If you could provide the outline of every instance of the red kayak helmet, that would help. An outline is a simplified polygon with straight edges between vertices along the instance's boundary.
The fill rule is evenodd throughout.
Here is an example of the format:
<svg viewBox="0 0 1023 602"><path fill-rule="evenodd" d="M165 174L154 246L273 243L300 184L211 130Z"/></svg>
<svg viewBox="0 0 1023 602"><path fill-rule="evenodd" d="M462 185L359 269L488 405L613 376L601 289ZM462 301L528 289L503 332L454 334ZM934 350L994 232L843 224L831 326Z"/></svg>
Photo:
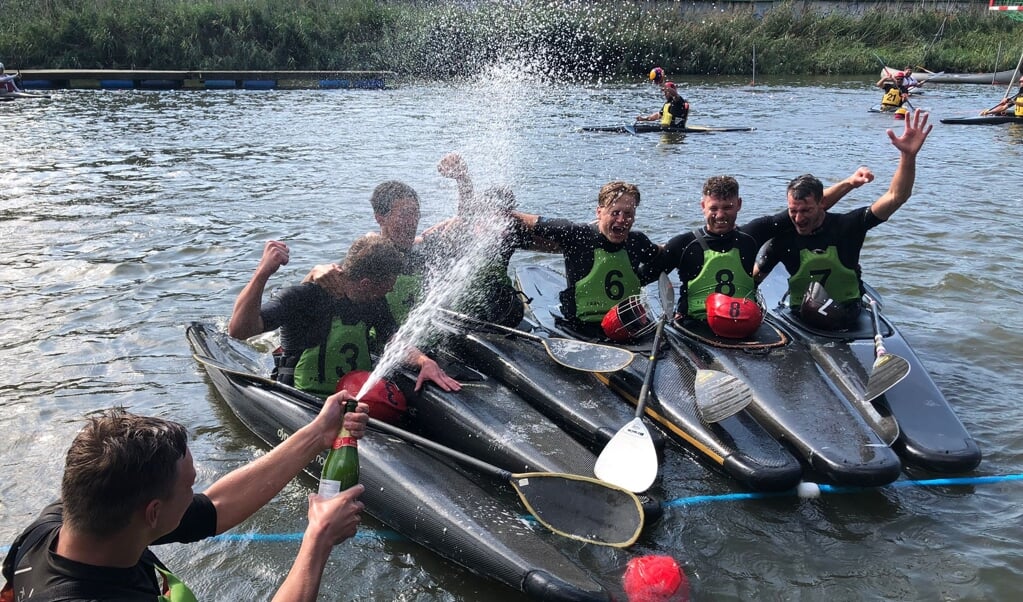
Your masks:
<svg viewBox="0 0 1023 602"><path fill-rule="evenodd" d="M719 293L713 293L707 297L705 304L708 325L715 334L721 337L735 339L745 339L752 335L759 328L763 321L763 312L757 303L750 299L733 297Z"/></svg>
<svg viewBox="0 0 1023 602"><path fill-rule="evenodd" d="M372 418L393 424L399 422L407 409L406 398L398 387L392 382L380 378L373 384L360 401L366 403L369 407L369 413ZM371 376L370 371L360 370L354 370L347 373L339 380L336 391L346 390L353 395L357 395Z"/></svg>
<svg viewBox="0 0 1023 602"><path fill-rule="evenodd" d="M640 295L629 297L612 308L607 312L601 322L602 329L607 337L613 341L623 343L637 339L649 332L656 326L655 321L651 318L652 313Z"/></svg>

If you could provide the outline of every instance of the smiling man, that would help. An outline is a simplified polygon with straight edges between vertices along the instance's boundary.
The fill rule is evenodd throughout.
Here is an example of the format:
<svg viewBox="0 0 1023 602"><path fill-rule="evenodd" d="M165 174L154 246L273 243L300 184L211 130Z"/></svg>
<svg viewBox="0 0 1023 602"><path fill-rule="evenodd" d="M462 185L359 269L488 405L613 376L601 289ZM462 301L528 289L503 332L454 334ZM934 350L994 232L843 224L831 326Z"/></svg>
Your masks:
<svg viewBox="0 0 1023 602"><path fill-rule="evenodd" d="M917 110L906 120L903 135L897 136L891 128L886 132L892 144L900 153L900 159L888 190L871 205L840 214L831 214L826 211L830 206L823 200L820 180L809 174L793 179L788 186L788 214L795 228L773 239L757 263L756 281L761 281L779 262L784 264L789 274L789 304L793 311L800 312L804 296L812 282L818 282L837 309L833 323L815 325L832 329L843 329L860 313L863 290L859 262L860 255L867 231L886 221L910 198L914 186L917 155L933 126L928 125L928 113Z"/></svg>
<svg viewBox="0 0 1023 602"><path fill-rule="evenodd" d="M679 300L675 318L683 322L690 320L702 321L707 319L706 301L709 296L716 293L738 300L746 299L755 300L756 288L753 277L754 264L760 247L773 237L794 229L787 211L759 218L741 226L736 225L739 212L742 206L738 183L734 177L721 175L710 178L704 183L700 205L705 224L699 229L676 236L667 243L663 254L643 270L643 281L655 279L659 273L677 269L680 281ZM854 174L823 192L824 204L829 208L851 190L873 180L873 174L866 167L860 167ZM749 322L749 332L755 331L760 319L754 319Z"/></svg>
<svg viewBox="0 0 1023 602"><path fill-rule="evenodd" d="M559 294L562 311L570 326L588 336L600 336L602 332L600 324L606 314L620 302L641 292L641 282L638 273L641 265L651 261L660 253L659 247L643 234L632 230L640 197L639 187L622 181L613 181L604 185L599 191L595 223L581 224L562 219L556 219L521 213L513 213L530 232L543 239L556 243L564 257L568 287Z"/></svg>

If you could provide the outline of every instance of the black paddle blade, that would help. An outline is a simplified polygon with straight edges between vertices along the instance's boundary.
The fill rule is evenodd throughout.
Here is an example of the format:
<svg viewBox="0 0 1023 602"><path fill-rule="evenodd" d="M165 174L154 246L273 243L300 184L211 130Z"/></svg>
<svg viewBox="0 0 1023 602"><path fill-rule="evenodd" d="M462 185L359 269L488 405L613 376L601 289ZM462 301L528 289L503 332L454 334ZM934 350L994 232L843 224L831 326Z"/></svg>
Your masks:
<svg viewBox="0 0 1023 602"><path fill-rule="evenodd" d="M559 535L586 542L613 547L626 547L632 545L638 538L644 524L644 513L639 499L629 491L595 479L574 475L547 473L513 474L510 482L532 515L543 525Z"/></svg>
<svg viewBox="0 0 1023 602"><path fill-rule="evenodd" d="M562 365L576 370L592 372L612 372L623 369L630 364L635 354L625 349L581 341L558 338L551 338L542 340L552 358Z"/></svg>

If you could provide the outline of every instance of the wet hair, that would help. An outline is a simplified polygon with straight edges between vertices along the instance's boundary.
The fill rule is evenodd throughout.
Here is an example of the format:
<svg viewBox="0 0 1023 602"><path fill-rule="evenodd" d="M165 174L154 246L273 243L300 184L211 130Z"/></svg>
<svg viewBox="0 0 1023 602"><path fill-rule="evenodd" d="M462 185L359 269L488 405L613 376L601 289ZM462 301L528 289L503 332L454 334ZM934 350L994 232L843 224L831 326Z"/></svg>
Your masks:
<svg viewBox="0 0 1023 602"><path fill-rule="evenodd" d="M395 202L405 199L409 199L413 200L418 208L420 203L418 195L412 187L400 181L392 180L381 183L377 186L372 193L370 201L375 215L385 215L389 214Z"/></svg>
<svg viewBox="0 0 1023 602"><path fill-rule="evenodd" d="M817 202L822 202L824 195L823 185L819 179L810 174L805 174L795 178L789 182L787 189L787 193L797 200L814 200Z"/></svg>
<svg viewBox="0 0 1023 602"><path fill-rule="evenodd" d="M728 199L739 196L739 185L736 179L731 176L722 175L708 178L704 184L702 191L702 195L722 199Z"/></svg>
<svg viewBox="0 0 1023 602"><path fill-rule="evenodd" d="M629 194L635 197L637 207L640 202L640 192L637 186L623 181L612 181L602 186L598 194L598 207L608 207L622 196L626 194Z"/></svg>
<svg viewBox="0 0 1023 602"><path fill-rule="evenodd" d="M353 281L357 281L367 278L374 282L383 282L400 274L405 262L403 255L391 241L377 234L369 234L356 239L350 247L345 258L339 267L345 277Z"/></svg>
<svg viewBox="0 0 1023 602"><path fill-rule="evenodd" d="M182 425L161 418L140 416L130 413L123 408L113 408L90 418L74 439L67 454L62 484L63 517L66 524L74 530L98 536L109 536L126 527L135 511L154 499L166 499L171 495L178 475L178 463L187 453L187 433Z"/></svg>

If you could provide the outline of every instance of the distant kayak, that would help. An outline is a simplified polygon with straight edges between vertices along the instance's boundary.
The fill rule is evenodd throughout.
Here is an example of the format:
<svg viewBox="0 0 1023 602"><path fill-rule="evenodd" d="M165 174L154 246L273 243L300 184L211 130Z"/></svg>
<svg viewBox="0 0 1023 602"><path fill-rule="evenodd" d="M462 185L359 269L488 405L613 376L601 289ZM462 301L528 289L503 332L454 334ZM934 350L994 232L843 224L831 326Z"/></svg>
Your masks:
<svg viewBox="0 0 1023 602"><path fill-rule="evenodd" d="M922 83L995 84L1008 84L1017 80L1017 72L1014 68L997 72L979 73L947 73L943 72L935 73L913 71L912 77ZM890 77L893 69L887 68L881 71L882 77Z"/></svg>
<svg viewBox="0 0 1023 602"><path fill-rule="evenodd" d="M940 120L941 123L946 124L975 125L993 125L1009 123L1023 123L1023 117L1011 115L988 115L981 116L954 118L944 118Z"/></svg>
<svg viewBox="0 0 1023 602"><path fill-rule="evenodd" d="M4 101L20 99L44 99L52 98L47 94L30 93L28 92L18 91L16 92L6 92L0 93L0 101Z"/></svg>
<svg viewBox="0 0 1023 602"><path fill-rule="evenodd" d="M633 134L658 132L663 133L708 133L731 132L747 132L754 131L755 127L741 126L712 126L690 125L683 127L663 127L656 123L637 123L629 124L598 126L583 126L579 131L591 132L629 133Z"/></svg>

